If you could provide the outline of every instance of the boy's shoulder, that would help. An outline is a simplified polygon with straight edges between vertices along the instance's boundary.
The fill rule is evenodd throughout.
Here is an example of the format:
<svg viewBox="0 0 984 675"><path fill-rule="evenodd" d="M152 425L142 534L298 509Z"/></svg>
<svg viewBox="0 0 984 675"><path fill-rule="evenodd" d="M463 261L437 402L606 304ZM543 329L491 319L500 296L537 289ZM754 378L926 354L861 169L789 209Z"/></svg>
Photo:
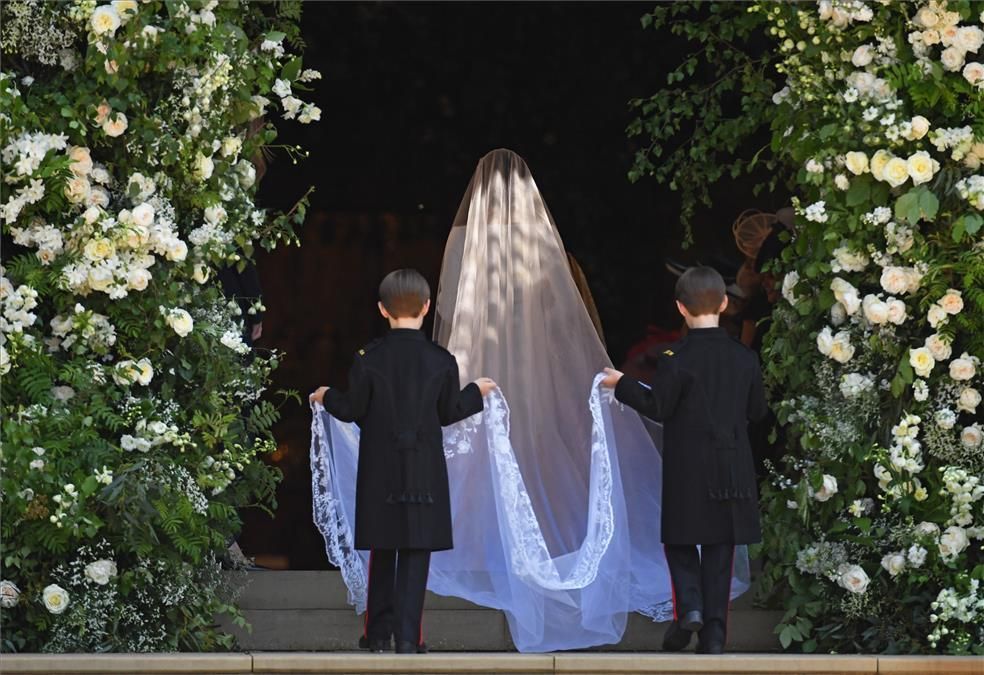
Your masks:
<svg viewBox="0 0 984 675"><path fill-rule="evenodd" d="M727 353L737 360L758 363L758 356L756 352L741 342L739 338L729 335L725 339L712 342L707 342L699 340L690 340L685 336L669 347L665 354L670 355L685 355L689 353L693 355L708 350L720 350L724 344Z"/></svg>
<svg viewBox="0 0 984 675"><path fill-rule="evenodd" d="M383 338L378 338L368 343L357 351L357 357L365 357L383 343Z"/></svg>

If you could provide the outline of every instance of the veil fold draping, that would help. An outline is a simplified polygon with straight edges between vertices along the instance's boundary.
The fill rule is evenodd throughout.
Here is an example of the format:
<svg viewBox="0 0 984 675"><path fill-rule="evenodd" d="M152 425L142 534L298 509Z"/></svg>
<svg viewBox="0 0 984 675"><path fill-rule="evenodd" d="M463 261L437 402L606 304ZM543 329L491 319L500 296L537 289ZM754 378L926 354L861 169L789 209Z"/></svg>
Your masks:
<svg viewBox="0 0 984 675"><path fill-rule="evenodd" d="M484 375L495 379L501 389L488 396L484 412L445 429L445 453L449 474L455 549L433 554L428 588L435 593L459 597L505 611L514 643L520 651L551 651L614 643L622 638L628 612L640 612L660 621L673 617L669 575L660 540L661 457L638 415L614 402L598 385L598 370L611 363L575 284L558 231L523 159L509 150L495 150L481 159L458 211L447 244L436 303L435 339L457 357L463 383ZM325 537L328 556L341 570L356 610L364 610L367 555L351 548L359 429L336 421L316 405L313 417L311 459L316 522ZM737 557L733 598L748 588L747 555L742 547Z"/></svg>

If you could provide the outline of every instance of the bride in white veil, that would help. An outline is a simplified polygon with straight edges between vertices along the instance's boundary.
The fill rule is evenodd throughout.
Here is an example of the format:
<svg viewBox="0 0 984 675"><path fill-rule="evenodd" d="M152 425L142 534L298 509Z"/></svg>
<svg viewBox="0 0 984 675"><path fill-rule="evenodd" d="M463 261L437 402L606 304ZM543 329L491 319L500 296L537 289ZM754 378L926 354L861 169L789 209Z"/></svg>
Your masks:
<svg viewBox="0 0 984 675"><path fill-rule="evenodd" d="M457 357L463 383L480 374L494 379L501 389L487 399L485 412L445 430L445 452L450 480L455 549L433 554L428 589L439 594L456 596L505 611L515 646L521 651L552 651L615 643L622 638L628 613L637 610L659 621L672 618L671 585L660 539L661 457L638 415L603 396L596 373L611 363L576 286L557 229L524 161L510 150L495 150L481 159L460 206L447 243L436 304L435 339ZM312 426L312 467L316 522L325 536L329 558L341 569L357 610L365 601L365 556L351 548L357 430L318 411ZM747 589L747 556L737 556L733 597Z"/></svg>

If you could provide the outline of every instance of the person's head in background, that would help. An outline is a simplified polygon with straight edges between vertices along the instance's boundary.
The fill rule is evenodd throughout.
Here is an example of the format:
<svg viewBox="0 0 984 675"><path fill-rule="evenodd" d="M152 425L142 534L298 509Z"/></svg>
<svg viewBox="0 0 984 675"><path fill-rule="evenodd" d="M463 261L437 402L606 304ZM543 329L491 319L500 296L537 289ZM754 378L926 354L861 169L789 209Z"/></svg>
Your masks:
<svg viewBox="0 0 984 675"><path fill-rule="evenodd" d="M720 316L728 304L726 286L721 274L711 267L701 266L691 268L684 272L676 283L675 294L678 311L684 318L689 328L715 327L719 325Z"/></svg>
<svg viewBox="0 0 984 675"><path fill-rule="evenodd" d="M756 273L760 275L761 284L769 302L774 303L778 301L780 293L779 283L774 272L766 267L777 259L785 246L780 237L781 232L786 228L778 222L763 242L756 256L754 268Z"/></svg>
<svg viewBox="0 0 984 675"><path fill-rule="evenodd" d="M424 319L430 308L430 288L428 282L418 271L411 269L399 269L388 274L382 281L379 288L379 300L378 305L381 315L387 319L391 328L403 328L420 329Z"/></svg>

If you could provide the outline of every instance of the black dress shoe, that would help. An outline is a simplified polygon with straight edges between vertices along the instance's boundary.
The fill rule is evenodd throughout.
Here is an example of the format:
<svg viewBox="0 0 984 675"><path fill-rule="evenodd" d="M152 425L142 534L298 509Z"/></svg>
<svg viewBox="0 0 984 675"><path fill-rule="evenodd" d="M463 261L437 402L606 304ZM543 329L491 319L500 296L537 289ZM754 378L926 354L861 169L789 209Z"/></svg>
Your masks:
<svg viewBox="0 0 984 675"><path fill-rule="evenodd" d="M698 643L696 651L701 654L723 654L726 641L726 627L724 622L720 620L715 619L710 621L700 630Z"/></svg>
<svg viewBox="0 0 984 675"><path fill-rule="evenodd" d="M683 618L680 622L680 627L686 631L695 632L700 631L703 627L703 616L701 611L697 610L693 610L685 613Z"/></svg>
<svg viewBox="0 0 984 675"><path fill-rule="evenodd" d="M677 621L673 621L667 629L663 638L662 649L666 652L679 652L684 650L689 646L693 633L682 628Z"/></svg>
<svg viewBox="0 0 984 675"><path fill-rule="evenodd" d="M390 651L392 647L391 642L389 638L369 638L363 635L359 640L359 649L366 649L373 653L382 653Z"/></svg>
<svg viewBox="0 0 984 675"><path fill-rule="evenodd" d="M719 641L710 641L706 643L700 640L696 648L696 653L701 654L724 654L724 643Z"/></svg>
<svg viewBox="0 0 984 675"><path fill-rule="evenodd" d="M410 654L427 653L427 649L426 645L422 643L418 644L408 641L399 641L396 645L396 654Z"/></svg>

